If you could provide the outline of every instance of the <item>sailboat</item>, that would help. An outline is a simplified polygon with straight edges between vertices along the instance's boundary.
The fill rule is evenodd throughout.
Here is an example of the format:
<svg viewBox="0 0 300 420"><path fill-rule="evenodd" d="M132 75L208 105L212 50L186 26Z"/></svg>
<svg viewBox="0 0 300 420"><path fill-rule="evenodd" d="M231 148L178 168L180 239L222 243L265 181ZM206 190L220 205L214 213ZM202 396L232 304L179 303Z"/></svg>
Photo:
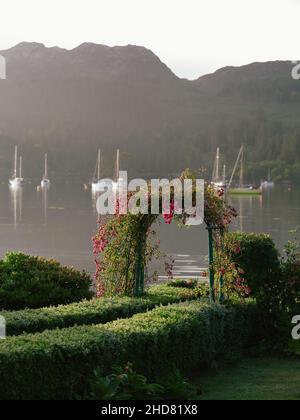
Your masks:
<svg viewBox="0 0 300 420"><path fill-rule="evenodd" d="M51 183L49 178L48 177L48 156L49 155L45 154L45 166L44 175L41 182L41 187L44 188L49 188Z"/></svg>
<svg viewBox="0 0 300 420"><path fill-rule="evenodd" d="M262 189L260 188L256 188L252 185L245 185L244 182L244 146L242 145L237 158L230 181L228 185L229 194L242 195L262 195ZM239 165L240 163L240 175L239 184L236 188L231 188L235 174Z"/></svg>
<svg viewBox="0 0 300 420"><path fill-rule="evenodd" d="M11 188L16 188L20 187L25 184L25 180L22 176L22 157L20 157L19 162L19 174L18 171L18 146L15 146L14 166L14 171L12 179L9 180L9 185L10 183Z"/></svg>
<svg viewBox="0 0 300 420"><path fill-rule="evenodd" d="M226 165L223 166L223 174L224 175L220 176L220 148L217 148L217 153L214 166L211 184L216 188L226 188Z"/></svg>
<svg viewBox="0 0 300 420"><path fill-rule="evenodd" d="M116 163L114 180L109 182L106 179L105 181L101 179L101 152L99 148L96 167L94 178L92 182L92 191L93 193L102 192L110 186L111 186L114 191L118 190L119 184L122 180L119 178L120 168L120 152L118 148L117 152Z"/></svg>
<svg viewBox="0 0 300 420"><path fill-rule="evenodd" d="M269 167L268 174L268 180L262 182L261 187L261 188L265 189L274 187L275 184L274 183L272 180L271 174L271 170Z"/></svg>
<svg viewBox="0 0 300 420"><path fill-rule="evenodd" d="M92 192L98 192L102 191L102 185L100 177L101 175L101 151L99 148L98 153L96 168L93 181L92 182Z"/></svg>

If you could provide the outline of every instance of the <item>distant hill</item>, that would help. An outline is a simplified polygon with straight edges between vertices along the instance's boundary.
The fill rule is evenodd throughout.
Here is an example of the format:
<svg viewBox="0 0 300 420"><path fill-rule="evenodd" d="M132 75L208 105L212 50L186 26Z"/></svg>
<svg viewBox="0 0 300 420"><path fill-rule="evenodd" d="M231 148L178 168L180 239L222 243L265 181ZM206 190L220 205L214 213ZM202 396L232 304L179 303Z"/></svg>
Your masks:
<svg viewBox="0 0 300 420"><path fill-rule="evenodd" d="M292 64L288 62L255 63L238 68L228 67L194 81L181 80L150 51L139 46L111 47L87 43L72 50L56 48L47 48L41 44L23 43L0 53L7 58L7 80L0 82L0 181L9 173L14 143L18 143L24 156L24 171L31 177L39 176L42 169L42 156L45 150L49 152L49 163L56 176L78 175L85 181L92 177L97 147L102 147L105 158L105 175L111 175L114 151L118 146L122 152L122 166L130 171L132 176L174 175L184 167L199 168L205 166L210 170L216 147L222 147L228 166L233 165L240 143L245 142L248 152L249 176L263 177L268 166L272 167L276 178L296 178L300 151L300 82L291 78Z"/></svg>

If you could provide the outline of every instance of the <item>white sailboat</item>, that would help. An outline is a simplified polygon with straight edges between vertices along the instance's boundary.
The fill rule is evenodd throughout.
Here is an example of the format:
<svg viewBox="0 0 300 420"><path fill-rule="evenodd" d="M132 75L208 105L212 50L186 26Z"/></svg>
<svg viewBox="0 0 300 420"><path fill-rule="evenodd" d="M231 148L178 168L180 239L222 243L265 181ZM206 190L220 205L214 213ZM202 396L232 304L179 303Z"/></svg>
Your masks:
<svg viewBox="0 0 300 420"><path fill-rule="evenodd" d="M111 186L114 191L118 190L119 186L119 184L122 180L121 181L119 177L120 169L120 152L118 148L117 152L116 163L115 171L115 175L112 181L108 182L108 180L105 180L101 179L101 153L100 149L99 149L94 179L92 182L92 191L93 193L102 192L106 189Z"/></svg>
<svg viewBox="0 0 300 420"><path fill-rule="evenodd" d="M49 188L51 183L51 182L48 176L48 156L49 155L45 154L45 166L44 175L41 182L41 187L44 188Z"/></svg>
<svg viewBox="0 0 300 420"><path fill-rule="evenodd" d="M220 172L220 148L217 148L217 153L215 163L214 165L212 179L211 184L216 188L226 188L226 165L223 166L223 174L221 177Z"/></svg>
<svg viewBox="0 0 300 420"><path fill-rule="evenodd" d="M96 168L93 181L92 182L92 192L94 192L94 193L103 191L103 185L101 181L101 151L99 148L98 153Z"/></svg>
<svg viewBox="0 0 300 420"><path fill-rule="evenodd" d="M19 174L18 171L18 146L15 146L14 168L14 171L12 179L9 180L9 185L10 183L11 188L16 188L20 187L25 184L25 180L22 175L22 157L20 157L19 162Z"/></svg>

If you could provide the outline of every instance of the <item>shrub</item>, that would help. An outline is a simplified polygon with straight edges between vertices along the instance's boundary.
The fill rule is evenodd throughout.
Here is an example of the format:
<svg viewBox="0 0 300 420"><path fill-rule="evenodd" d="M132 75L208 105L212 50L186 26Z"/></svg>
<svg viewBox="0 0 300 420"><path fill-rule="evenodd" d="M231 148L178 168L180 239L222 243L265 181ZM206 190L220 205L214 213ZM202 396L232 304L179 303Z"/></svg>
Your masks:
<svg viewBox="0 0 300 420"><path fill-rule="evenodd" d="M187 400L199 398L199 393L195 387L191 384L177 371L170 373L167 378L162 379L159 384L150 383L146 377L136 372L129 362L124 368L118 367L114 368L112 374L105 376L97 369L93 372L93 375L87 384L87 388L82 396L76 396L76 399L91 400L155 400Z"/></svg>
<svg viewBox="0 0 300 420"><path fill-rule="evenodd" d="M269 312L277 311L280 306L282 286L282 280L279 256L278 252L273 241L268 235L262 234L234 233L229 233L225 235L225 251L231 262L233 271L240 273L241 278L235 280L240 281L241 287L249 287L251 292L251 296L256 298L257 302Z"/></svg>
<svg viewBox="0 0 300 420"><path fill-rule="evenodd" d="M161 385L149 383L146 377L134 371L130 363L124 368L116 367L113 373L104 377L99 370L95 370L92 377L88 382L87 390L83 393L83 400L147 400L151 399L152 400L161 399L164 389Z"/></svg>
<svg viewBox="0 0 300 420"><path fill-rule="evenodd" d="M85 325L105 323L120 318L127 318L137 313L144 312L158 305L166 305L182 301L195 299L193 292L188 289L175 289L164 286L155 286L150 288L147 294L142 298L117 297L112 299L110 298L101 298L55 307L36 309L28 309L11 312L1 311L0 315L6 319L7 336L19 335L25 332L30 333L42 332L47 329L64 328L76 325Z"/></svg>
<svg viewBox="0 0 300 420"><path fill-rule="evenodd" d="M300 241L296 238L288 242L284 249L285 256L283 258L281 263L283 283L282 288L282 299L284 308L288 310L293 312L298 313L300 304Z"/></svg>
<svg viewBox="0 0 300 420"><path fill-rule="evenodd" d="M180 279L176 279L168 282L167 285L170 287L184 288L188 288L195 289L199 281L191 279L189 280Z"/></svg>
<svg viewBox="0 0 300 420"><path fill-rule="evenodd" d="M255 305L236 306L229 309L217 305L211 306L197 302L192 302L157 308L147 313L135 315L131 319L119 320L103 325L73 327L68 329L47 331L40 334L11 337L0 343L0 395L2 399L70 399L74 393L81 395L86 386L86 380L96 368L105 374L110 374L114 365L122 366L129 362L133 364L137 370L152 380L176 368L184 371L191 371L203 364L210 364L212 360L240 351L249 345L256 343L260 322Z"/></svg>
<svg viewBox="0 0 300 420"><path fill-rule="evenodd" d="M194 290L195 297L201 299L209 299L210 295L210 287L208 283L201 283L199 281Z"/></svg>
<svg viewBox="0 0 300 420"><path fill-rule="evenodd" d="M61 266L58 262L37 257L28 256L21 253L8 253L4 260L0 261L0 308L7 310L14 310L26 308L39 308L45 306L64 304L81 301L92 297L91 286L91 278L84 272L79 272L71 268Z"/></svg>

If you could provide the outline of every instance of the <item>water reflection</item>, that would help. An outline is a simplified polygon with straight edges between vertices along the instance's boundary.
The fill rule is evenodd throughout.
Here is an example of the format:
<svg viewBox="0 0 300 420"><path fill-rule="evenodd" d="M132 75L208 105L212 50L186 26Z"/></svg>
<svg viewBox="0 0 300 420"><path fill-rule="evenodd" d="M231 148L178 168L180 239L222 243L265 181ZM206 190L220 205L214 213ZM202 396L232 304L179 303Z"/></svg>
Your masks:
<svg viewBox="0 0 300 420"><path fill-rule="evenodd" d="M237 219L234 223L234 229L243 232L247 229L247 220L249 217L249 215L257 214L258 212L262 214L264 206L265 196L261 195L262 196L256 195L251 196L249 195L243 195L239 196L237 195L233 197L229 195L227 199L230 205L234 207L237 211L238 215Z"/></svg>
<svg viewBox="0 0 300 420"><path fill-rule="evenodd" d="M22 218L23 200L23 187L20 187L16 188L10 188L11 205L13 214L14 228L14 230L17 230L18 224L22 222Z"/></svg>
<svg viewBox="0 0 300 420"><path fill-rule="evenodd" d="M50 188L50 187L46 186L48 187L44 187L41 192L42 194L42 198L44 214L44 221L45 225L47 225L48 213L48 195Z"/></svg>
<svg viewBox="0 0 300 420"><path fill-rule="evenodd" d="M7 184L2 183L0 187L0 234L3 239L0 244L0 259L8 251L14 250L47 257L53 257L65 264L74 266L94 273L94 263L91 239L97 228L96 196L91 197L90 191L85 191L80 184L53 183L50 190L37 190L34 186L29 184L16 190L9 190ZM231 228L235 230L242 230L246 232L267 232L274 238L280 251L290 238L289 231L300 225L300 190L296 188L292 189L285 186L280 186L264 192L263 196L237 196L229 197L230 202L237 210L239 216ZM176 258L174 270L184 276L197 275L202 268L207 267L207 232L204 225L188 229L180 229L175 223L169 226L162 223L156 227L161 244L162 251ZM164 270L162 266L159 271L164 276Z"/></svg>

